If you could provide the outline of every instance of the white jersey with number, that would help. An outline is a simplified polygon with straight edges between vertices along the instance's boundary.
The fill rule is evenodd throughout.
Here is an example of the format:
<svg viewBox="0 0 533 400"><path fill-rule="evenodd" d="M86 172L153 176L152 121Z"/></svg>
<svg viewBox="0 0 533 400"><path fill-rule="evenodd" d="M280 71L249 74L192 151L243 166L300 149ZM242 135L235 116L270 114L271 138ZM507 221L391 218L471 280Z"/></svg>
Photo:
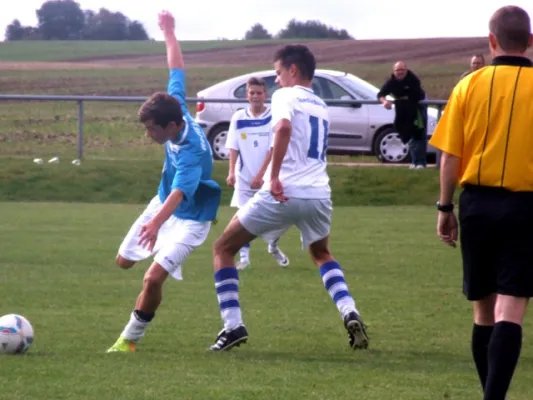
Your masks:
<svg viewBox="0 0 533 400"><path fill-rule="evenodd" d="M281 166L279 177L284 189L284 194L289 198L314 199L330 199L331 191L329 184L329 177L326 170L326 154L329 125L329 117L328 106L311 89L299 86L278 89L273 95L271 103L272 121L273 130L281 119L290 120L292 129L289 145ZM265 183L261 190L270 191L270 164L265 175ZM274 133L273 144L277 139Z"/></svg>
<svg viewBox="0 0 533 400"><path fill-rule="evenodd" d="M270 149L272 132L271 125L271 113L269 108L260 116L254 117L249 109L243 109L236 112L232 117L226 143L226 148L239 151L239 156L236 165L236 177L235 190L252 190L250 186L253 179L259 171Z"/></svg>

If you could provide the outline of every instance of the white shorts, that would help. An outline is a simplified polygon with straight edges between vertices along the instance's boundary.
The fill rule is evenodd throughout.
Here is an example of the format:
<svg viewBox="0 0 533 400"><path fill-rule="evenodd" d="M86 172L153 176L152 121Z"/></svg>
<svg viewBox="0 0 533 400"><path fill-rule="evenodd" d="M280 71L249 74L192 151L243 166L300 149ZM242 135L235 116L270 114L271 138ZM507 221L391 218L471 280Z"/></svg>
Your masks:
<svg viewBox="0 0 533 400"><path fill-rule="evenodd" d="M284 203L278 203L269 192L257 192L251 200L238 210L237 216L244 228L254 235L269 242L280 237L293 225L299 229L303 247L307 248L313 243L329 236L331 228L332 203L331 199L299 199L293 198Z"/></svg>
<svg viewBox="0 0 533 400"><path fill-rule="evenodd" d="M239 208L243 207L249 200L253 198L253 197L257 191L253 190L234 190L230 205L230 207L234 207Z"/></svg>
<svg viewBox="0 0 533 400"><path fill-rule="evenodd" d="M147 259L155 254L154 261L160 265L174 278L178 280L182 280L182 264L194 249L204 243L210 231L211 222L200 222L196 221L179 219L173 215L161 226L153 252L151 252L138 244L140 238L139 233L141 227L148 222L158 213L162 206L159 196L155 196L151 201L143 212L133 224L123 241L119 249L119 255L128 260L136 262Z"/></svg>

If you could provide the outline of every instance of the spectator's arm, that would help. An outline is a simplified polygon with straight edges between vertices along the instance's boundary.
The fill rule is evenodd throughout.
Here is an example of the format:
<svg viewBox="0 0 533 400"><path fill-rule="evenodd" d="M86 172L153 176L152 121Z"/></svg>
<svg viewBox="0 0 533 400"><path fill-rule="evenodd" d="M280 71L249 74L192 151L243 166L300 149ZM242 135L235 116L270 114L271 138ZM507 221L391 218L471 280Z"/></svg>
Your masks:
<svg viewBox="0 0 533 400"><path fill-rule="evenodd" d="M392 90L392 79L388 79L383 85L377 95L377 99L383 104L387 101L386 96L390 95Z"/></svg>

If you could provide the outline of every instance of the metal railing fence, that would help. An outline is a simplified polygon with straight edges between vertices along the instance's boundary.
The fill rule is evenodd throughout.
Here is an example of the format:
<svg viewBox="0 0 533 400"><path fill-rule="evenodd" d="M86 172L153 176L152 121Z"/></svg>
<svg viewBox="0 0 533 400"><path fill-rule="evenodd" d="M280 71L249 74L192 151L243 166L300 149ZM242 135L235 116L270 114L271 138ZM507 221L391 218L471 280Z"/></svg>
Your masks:
<svg viewBox="0 0 533 400"><path fill-rule="evenodd" d="M101 96L79 95L46 95L24 94L0 94L0 101L44 101L77 102L77 156L80 161L83 157L84 151L83 145L84 137L83 131L84 125L84 102L136 102L140 103L146 101L149 97L137 96ZM187 103L195 103L199 102L208 103L246 103L245 100L232 98L186 98ZM376 100L353 100L323 99L329 105L364 105L381 104ZM424 100L419 103L437 107L438 114L437 119L440 119L443 109L447 102L444 100ZM440 154L437 154L437 167L440 163Z"/></svg>

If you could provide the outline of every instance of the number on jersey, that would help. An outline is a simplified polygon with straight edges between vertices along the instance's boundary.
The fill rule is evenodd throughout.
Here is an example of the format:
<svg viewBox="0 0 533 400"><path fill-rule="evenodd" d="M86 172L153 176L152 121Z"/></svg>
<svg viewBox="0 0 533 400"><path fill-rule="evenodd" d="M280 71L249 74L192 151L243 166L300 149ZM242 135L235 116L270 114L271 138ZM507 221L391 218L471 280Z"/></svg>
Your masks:
<svg viewBox="0 0 533 400"><path fill-rule="evenodd" d="M314 116L310 116L309 121L311 127L311 131L310 146L307 155L310 158L314 159L318 159L324 162L326 154L328 137L328 128L329 124L327 120L322 120ZM321 141L319 140L320 136L320 131L322 127L323 131L323 140Z"/></svg>

